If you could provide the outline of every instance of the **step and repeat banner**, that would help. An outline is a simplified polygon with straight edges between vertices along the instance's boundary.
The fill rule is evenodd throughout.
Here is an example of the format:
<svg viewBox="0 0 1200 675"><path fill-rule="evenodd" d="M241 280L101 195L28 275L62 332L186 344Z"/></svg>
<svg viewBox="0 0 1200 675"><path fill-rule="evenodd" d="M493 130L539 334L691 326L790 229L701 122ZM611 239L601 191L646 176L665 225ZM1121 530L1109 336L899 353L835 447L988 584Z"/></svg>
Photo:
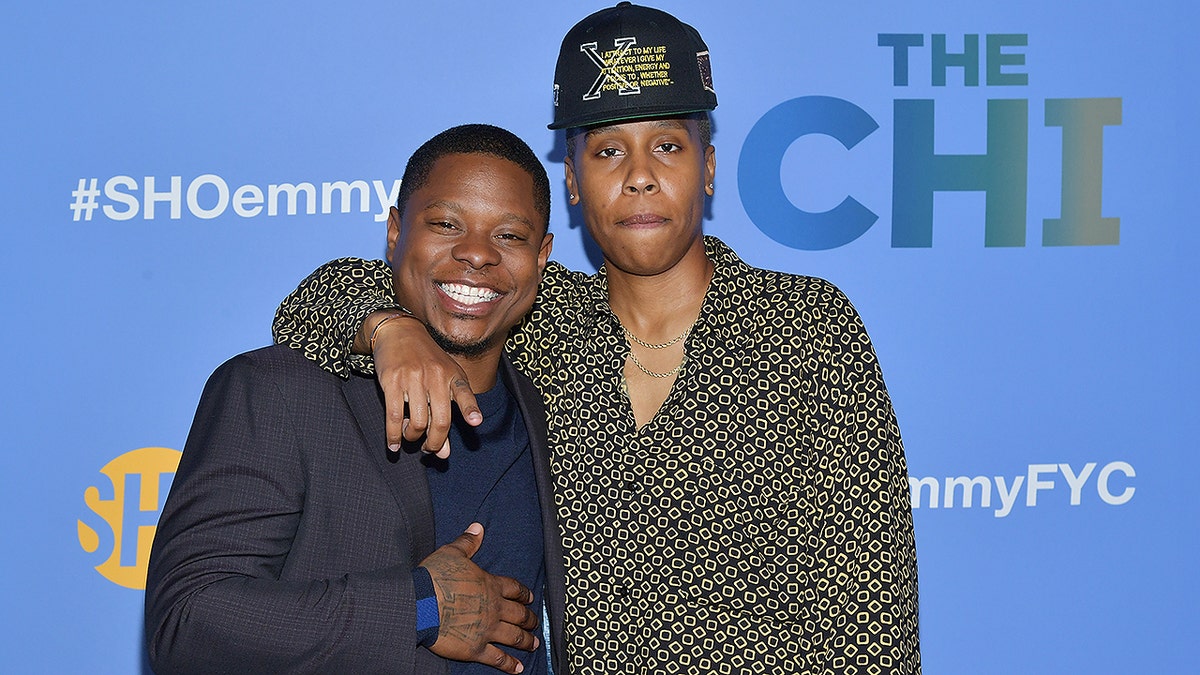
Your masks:
<svg viewBox="0 0 1200 675"><path fill-rule="evenodd" d="M665 0L657 4L699 28L709 46L719 106L713 115L718 179L705 227L755 265L828 278L855 302L875 342L905 439L918 547L922 649L927 674L1186 672L1196 625L1198 418L1196 197L1200 56L1193 34L1200 11L1188 2L888 2L832 3ZM18 673L149 673L142 654L142 603L148 550L204 381L223 359L269 342L273 309L306 273L334 256L382 257L387 213L409 153L431 135L457 123L490 122L516 131L542 156L554 182L555 259L591 271L599 262L562 185L563 137L550 131L553 63L563 34L602 2L360 2L15 3L0 28L3 172L3 352L10 369L4 379L0 671Z"/></svg>

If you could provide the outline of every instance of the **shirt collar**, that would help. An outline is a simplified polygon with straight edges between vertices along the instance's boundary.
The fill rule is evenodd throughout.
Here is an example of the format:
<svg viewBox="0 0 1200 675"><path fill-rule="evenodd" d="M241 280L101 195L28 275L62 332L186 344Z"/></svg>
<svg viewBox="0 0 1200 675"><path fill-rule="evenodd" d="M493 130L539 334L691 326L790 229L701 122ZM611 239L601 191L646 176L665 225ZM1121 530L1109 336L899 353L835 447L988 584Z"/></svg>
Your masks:
<svg viewBox="0 0 1200 675"><path fill-rule="evenodd" d="M702 305L700 316L692 333L693 337L704 337L711 334L723 339L728 339L732 328L745 322L749 315L748 310L755 297L752 285L745 282L754 269L742 261L731 248L714 236L706 235L704 241L706 254L714 266L714 273ZM607 325L607 332L619 331L619 326L608 302L607 269L603 266L589 278L590 285L584 321L594 326Z"/></svg>

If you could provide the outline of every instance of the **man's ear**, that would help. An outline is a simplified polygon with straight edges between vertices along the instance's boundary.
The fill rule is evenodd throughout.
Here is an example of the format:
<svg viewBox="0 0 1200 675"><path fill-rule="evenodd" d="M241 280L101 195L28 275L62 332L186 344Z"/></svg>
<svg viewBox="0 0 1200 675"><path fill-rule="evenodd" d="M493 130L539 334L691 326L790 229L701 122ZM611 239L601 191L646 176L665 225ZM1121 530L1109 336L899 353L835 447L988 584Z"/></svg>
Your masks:
<svg viewBox="0 0 1200 675"><path fill-rule="evenodd" d="M390 207L387 222L387 247L386 256L389 263L394 263L394 254L400 233L400 214L398 209L394 206Z"/></svg>
<svg viewBox="0 0 1200 675"><path fill-rule="evenodd" d="M713 189L710 187L714 184L716 163L715 154L715 147L710 144L705 150L705 191L709 196L713 196Z"/></svg>
<svg viewBox="0 0 1200 675"><path fill-rule="evenodd" d="M579 192L575 175L575 171L573 165L573 159L570 157L564 157L564 169L569 198L569 204L574 205L579 204Z"/></svg>
<svg viewBox="0 0 1200 675"><path fill-rule="evenodd" d="M542 240L538 256L538 263L539 275L543 272L552 249L552 244L554 236L552 233L547 232L544 236Z"/></svg>

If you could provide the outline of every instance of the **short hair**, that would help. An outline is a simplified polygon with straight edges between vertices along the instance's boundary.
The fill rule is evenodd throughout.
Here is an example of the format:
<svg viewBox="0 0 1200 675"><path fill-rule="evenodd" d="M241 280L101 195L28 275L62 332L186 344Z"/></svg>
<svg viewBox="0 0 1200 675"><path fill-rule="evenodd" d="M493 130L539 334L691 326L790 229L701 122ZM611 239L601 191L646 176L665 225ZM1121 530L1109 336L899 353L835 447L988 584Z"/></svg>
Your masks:
<svg viewBox="0 0 1200 675"><path fill-rule="evenodd" d="M543 165L528 145L513 133L495 126L484 124L467 124L450 128L434 136L419 147L408 160L402 179L396 203L398 209L402 214L411 195L426 184L435 163L444 156L451 154L484 154L511 161L526 172L532 178L534 203L548 229L550 213L550 188L547 173Z"/></svg>
<svg viewBox="0 0 1200 675"><path fill-rule="evenodd" d="M706 111L700 111L671 117L681 119L689 119L697 121L701 144L705 149L711 144L712 136L712 127L710 114ZM610 122L592 126L568 128L565 133L566 141L566 156L573 160L575 152L575 141L578 136L585 133L590 129L602 126L610 126L619 122ZM638 121L634 120L621 120L621 122Z"/></svg>

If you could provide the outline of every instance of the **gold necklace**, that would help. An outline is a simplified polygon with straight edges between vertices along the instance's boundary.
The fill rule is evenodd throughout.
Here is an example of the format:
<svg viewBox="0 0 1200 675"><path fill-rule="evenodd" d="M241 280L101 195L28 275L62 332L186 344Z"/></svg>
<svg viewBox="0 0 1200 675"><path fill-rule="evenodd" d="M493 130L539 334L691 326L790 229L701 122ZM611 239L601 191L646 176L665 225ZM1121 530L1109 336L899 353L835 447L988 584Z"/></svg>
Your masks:
<svg viewBox="0 0 1200 675"><path fill-rule="evenodd" d="M651 370L647 368L639 361L631 348L629 354L630 358L638 369L647 375L656 378L668 378L673 376L681 371L686 362L686 352L679 364L669 371L662 373Z"/></svg>
<svg viewBox="0 0 1200 675"><path fill-rule="evenodd" d="M664 343L657 344L645 342L631 333L623 324L618 317L618 321L626 338L643 347L654 350L659 350L667 348L685 339L690 333L695 324L690 325L683 333ZM668 378L680 373L687 360L685 352L679 364L667 372L652 371L643 365L633 352L632 345L629 354L630 358L638 369L646 375L656 378Z"/></svg>
<svg viewBox="0 0 1200 675"><path fill-rule="evenodd" d="M669 340L659 345L655 345L631 333L624 323L620 322L620 318L618 315L617 322L625 333L625 339L631 340L644 347L648 350L664 350L679 341L684 339L691 331L691 329L696 327L695 321L681 333L673 337ZM696 321L701 321L697 317Z"/></svg>
<svg viewBox="0 0 1200 675"><path fill-rule="evenodd" d="M689 334L695 324L688 327L684 332L667 342L659 344L655 344L644 341L634 335L622 324L618 317L618 320L627 339L631 340L635 343L646 348L654 350L660 350L671 346L686 338Z"/></svg>

